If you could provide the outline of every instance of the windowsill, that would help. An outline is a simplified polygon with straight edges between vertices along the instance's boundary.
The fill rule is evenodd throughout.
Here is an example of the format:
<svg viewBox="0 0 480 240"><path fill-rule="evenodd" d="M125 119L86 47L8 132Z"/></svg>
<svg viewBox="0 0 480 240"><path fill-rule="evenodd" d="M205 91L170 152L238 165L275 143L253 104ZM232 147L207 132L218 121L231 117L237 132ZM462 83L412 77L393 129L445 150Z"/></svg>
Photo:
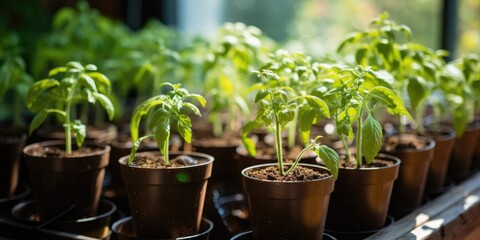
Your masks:
<svg viewBox="0 0 480 240"><path fill-rule="evenodd" d="M476 173L463 182L455 186L447 192L406 216L400 219L392 225L367 238L369 239L465 239L469 237L477 240L471 235L476 235L480 227L480 188L480 173Z"/></svg>

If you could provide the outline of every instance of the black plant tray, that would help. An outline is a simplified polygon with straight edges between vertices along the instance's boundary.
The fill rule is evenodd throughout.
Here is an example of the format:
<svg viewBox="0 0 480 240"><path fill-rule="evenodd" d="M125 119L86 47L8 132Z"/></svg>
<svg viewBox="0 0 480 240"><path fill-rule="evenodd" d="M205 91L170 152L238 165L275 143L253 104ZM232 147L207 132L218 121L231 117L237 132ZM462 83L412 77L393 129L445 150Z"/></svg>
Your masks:
<svg viewBox="0 0 480 240"><path fill-rule="evenodd" d="M91 240L97 239L89 237L70 233L47 229L40 228L36 228L30 225L24 224L18 222L10 216L0 216L0 238L15 239L33 239L33 237L36 239L46 239L59 240L68 239Z"/></svg>

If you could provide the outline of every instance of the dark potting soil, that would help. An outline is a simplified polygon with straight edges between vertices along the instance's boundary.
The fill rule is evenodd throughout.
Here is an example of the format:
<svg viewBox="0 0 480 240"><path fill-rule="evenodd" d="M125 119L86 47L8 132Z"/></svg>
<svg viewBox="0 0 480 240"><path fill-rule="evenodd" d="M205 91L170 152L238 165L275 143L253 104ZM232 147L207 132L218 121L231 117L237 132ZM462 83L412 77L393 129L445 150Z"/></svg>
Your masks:
<svg viewBox="0 0 480 240"><path fill-rule="evenodd" d="M54 146L50 146L41 148L43 147L33 149L31 153L33 156L44 157L50 157L63 158L76 157L88 155L94 152L101 150L103 148L92 147L88 147L84 146L84 147L77 149L72 149L72 153L69 155L66 154L65 149Z"/></svg>
<svg viewBox="0 0 480 240"><path fill-rule="evenodd" d="M312 169L306 167L298 166L290 173L288 175L282 176L277 166L270 166L265 168L251 169L245 173L248 175L248 176L262 180L274 181L283 182L300 182L316 180L328 177L331 174L325 173L321 173ZM287 170L289 166L285 166L285 170Z"/></svg>
<svg viewBox="0 0 480 240"><path fill-rule="evenodd" d="M388 138L384 142L382 146L383 150L387 152L399 151L403 151L411 149L412 150L418 150L422 149L426 146L425 142L420 140L414 135L402 135L401 137L399 136L392 136Z"/></svg>
<svg viewBox="0 0 480 240"><path fill-rule="evenodd" d="M136 155L133 162L130 166L140 167L147 168L172 168L190 166L195 165L199 163L199 161L187 155L180 155L176 157L169 160L169 164L164 164L164 160L163 156L153 153L147 152Z"/></svg>

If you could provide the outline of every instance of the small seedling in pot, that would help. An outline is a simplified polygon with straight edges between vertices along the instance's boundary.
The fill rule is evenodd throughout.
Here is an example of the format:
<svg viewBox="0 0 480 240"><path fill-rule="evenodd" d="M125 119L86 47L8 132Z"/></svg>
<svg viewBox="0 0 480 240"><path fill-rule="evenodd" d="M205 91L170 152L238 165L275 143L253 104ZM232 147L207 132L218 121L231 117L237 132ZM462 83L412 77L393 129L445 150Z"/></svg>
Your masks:
<svg viewBox="0 0 480 240"><path fill-rule="evenodd" d="M70 62L63 66L52 69L49 73L49 78L36 82L30 87L27 98L27 105L32 111L37 112L31 123L29 130L30 134L44 122L49 114L54 113L62 124L65 130L65 151L67 155L72 155L72 131L74 134L78 148L82 146L86 136L86 126L79 120L74 118L74 111L77 104L81 104L86 102L92 104L99 102L106 111L111 120L114 115L114 107L109 97L110 91L110 80L104 75L97 71L97 66L90 64L84 66L78 62Z"/></svg>
<svg viewBox="0 0 480 240"><path fill-rule="evenodd" d="M198 116L201 115L198 107L186 100L190 98L196 98L203 108L207 103L204 97L197 94L189 93L187 89L181 87L181 84L174 84L166 82L162 85L173 88L165 94L158 95L147 100L138 106L132 116L130 127L132 141L135 142L131 152L128 164L133 164L135 158L135 154L141 142L145 139L151 137L155 138L160 151L163 156L163 165L170 165L169 152L170 128L173 123L182 138L189 144L192 138L192 123L190 118L183 110L188 109ZM147 128L155 133L139 137L139 126L143 117L150 114L152 116Z"/></svg>
<svg viewBox="0 0 480 240"><path fill-rule="evenodd" d="M268 128L272 128L274 133L278 167L281 175L284 176L293 171L302 157L307 151L312 150L321 158L335 179L338 173L338 162L339 156L334 150L317 142L321 137L311 140L295 159L292 165L287 169L284 168L285 162L283 155L281 134L287 124L293 121L295 117L295 111L298 111L299 120L299 125L303 127L299 130L304 131L309 130L313 123L320 118L330 116L329 110L327 105L324 101L317 97L312 95L299 95L295 90L288 86L286 86L284 81L276 74L269 70L253 71L265 83L257 92L255 98L258 108L255 120L249 122L244 125L242 135L242 139L245 146L250 155L255 156L256 154L254 139L248 138L248 135L252 130L263 126Z"/></svg>
<svg viewBox="0 0 480 240"><path fill-rule="evenodd" d="M405 115L411 118L410 114L404 106L402 100L392 88L389 80L391 77L385 72L378 72L366 67L359 66L354 68L339 69L339 77L330 91L324 95L332 97L338 101L328 101L334 103L331 107L336 125L337 132L340 136L344 149L349 160L355 159L357 168L362 167L362 157L364 157L367 163L371 163L377 155L381 147L383 134L381 125L374 117L375 109L384 106L390 113L398 116ZM353 140L354 136L353 127L355 123L356 151L354 157L349 148L348 139Z"/></svg>

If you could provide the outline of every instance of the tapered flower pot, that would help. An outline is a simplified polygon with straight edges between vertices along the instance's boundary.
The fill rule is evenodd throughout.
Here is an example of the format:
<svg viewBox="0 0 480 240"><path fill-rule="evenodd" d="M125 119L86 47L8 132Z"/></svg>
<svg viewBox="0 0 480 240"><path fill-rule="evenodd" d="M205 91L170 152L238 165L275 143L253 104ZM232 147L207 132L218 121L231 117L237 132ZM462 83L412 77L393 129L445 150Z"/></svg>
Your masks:
<svg viewBox="0 0 480 240"><path fill-rule="evenodd" d="M471 172L472 165L472 161L479 136L480 136L480 123L477 122L468 126L462 136L457 136L456 143L453 149L448 169L448 176L455 181L459 181L463 180L468 177Z"/></svg>
<svg viewBox="0 0 480 240"><path fill-rule="evenodd" d="M250 212L250 216L253 233L255 239L322 239L324 231L325 219L326 218L330 195L334 187L334 181L331 175L322 179L307 181L284 182L260 180L249 176L246 173L252 169L265 168L269 166L276 166L276 164L262 164L247 168L242 171L244 187L247 194ZM301 166L323 173L330 173L327 169L320 166L308 164L298 164Z"/></svg>
<svg viewBox="0 0 480 240"><path fill-rule="evenodd" d="M207 184L208 179L210 178L214 159L210 155L192 152L186 153L180 152L170 153L170 160L180 155L186 155L198 161L196 165L181 167L157 168L146 168L127 165L128 156L123 157L119 160L122 177L125 183L131 213L135 230L137 237L146 238L168 239L197 234L200 228ZM140 157L145 154L154 154L160 156L160 152L144 152L135 154Z"/></svg>
<svg viewBox="0 0 480 240"><path fill-rule="evenodd" d="M343 167L339 168L339 174L335 184L335 189L331 195L326 224L326 228L332 231L337 231L352 232L377 230L384 227L387 219L389 205L394 182L397 178L401 161L396 157L383 154L379 154L371 166L364 166L358 169L354 168L347 168Z"/></svg>
<svg viewBox="0 0 480 240"><path fill-rule="evenodd" d="M1 156L0 167L0 198L8 198L14 196L17 188L19 179L21 158L22 154L22 150L26 143L26 134L23 130L19 129L10 129L2 128L0 131L0 152Z"/></svg>
<svg viewBox="0 0 480 240"><path fill-rule="evenodd" d="M399 175L394 185L390 204L389 211L395 218L399 218L414 210L420 206L422 202L429 167L433 158L435 143L433 139L410 134L403 134L401 135L394 135L387 138L381 151L386 154L392 155L398 157L402 163L399 170ZM398 143L397 148L385 150L385 147L387 143L392 141ZM416 147L409 148L414 145Z"/></svg>
<svg viewBox="0 0 480 240"><path fill-rule="evenodd" d="M89 147L91 152L76 156L67 157L45 156L41 153L45 149L65 149L64 141L47 141L29 145L24 148L25 162L30 174L31 183L40 221L50 219L74 205L72 216L79 218L95 216L99 205L102 187L106 167L109 161L110 146L91 143L86 143L84 147Z"/></svg>
<svg viewBox="0 0 480 240"><path fill-rule="evenodd" d="M452 128L444 127L438 131L427 131L426 135L433 138L435 142L434 155L428 171L427 180L425 190L426 194L436 194L440 193L445 187L446 180L448 167L452 151L455 144L455 132Z"/></svg>

